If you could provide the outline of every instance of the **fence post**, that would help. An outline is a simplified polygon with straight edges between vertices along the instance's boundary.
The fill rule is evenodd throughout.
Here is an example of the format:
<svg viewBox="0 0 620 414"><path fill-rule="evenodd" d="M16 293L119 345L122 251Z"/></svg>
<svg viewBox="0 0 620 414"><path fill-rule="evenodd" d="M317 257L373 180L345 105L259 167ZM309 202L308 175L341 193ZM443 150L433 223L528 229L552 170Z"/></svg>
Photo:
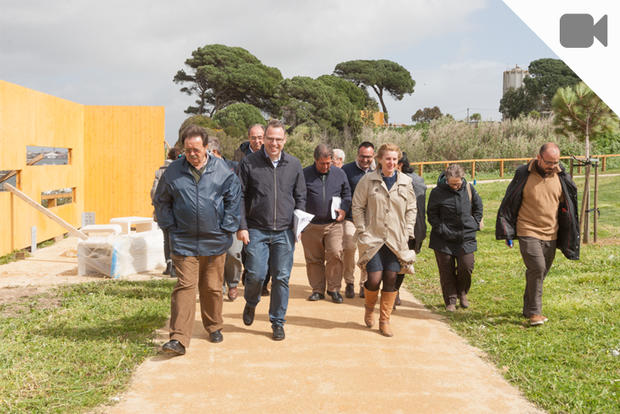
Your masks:
<svg viewBox="0 0 620 414"><path fill-rule="evenodd" d="M605 172L606 170L606 162L607 158L606 156L602 156L602 161L601 172Z"/></svg>
<svg viewBox="0 0 620 414"><path fill-rule="evenodd" d="M500 177L503 178L504 176L504 160L500 160Z"/></svg>
<svg viewBox="0 0 620 414"><path fill-rule="evenodd" d="M421 177L423 177L423 165L421 162L418 166L418 170L419 174L417 174Z"/></svg>
<svg viewBox="0 0 620 414"><path fill-rule="evenodd" d="M569 162L570 174L572 180L574 176L573 171L574 165L574 161L572 157Z"/></svg>
<svg viewBox="0 0 620 414"><path fill-rule="evenodd" d="M472 180L475 180L476 174L476 161L472 161Z"/></svg>

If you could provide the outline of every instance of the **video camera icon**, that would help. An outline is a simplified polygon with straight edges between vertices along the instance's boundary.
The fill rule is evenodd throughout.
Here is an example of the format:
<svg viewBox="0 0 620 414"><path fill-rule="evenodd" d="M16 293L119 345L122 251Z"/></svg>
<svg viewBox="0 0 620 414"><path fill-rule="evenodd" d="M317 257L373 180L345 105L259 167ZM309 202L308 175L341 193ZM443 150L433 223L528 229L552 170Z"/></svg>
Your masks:
<svg viewBox="0 0 620 414"><path fill-rule="evenodd" d="M595 24L593 17L589 14L564 14L560 19L560 41L561 45L567 48L589 48L593 43L595 36L605 48L607 45L607 26L608 19L606 14Z"/></svg>

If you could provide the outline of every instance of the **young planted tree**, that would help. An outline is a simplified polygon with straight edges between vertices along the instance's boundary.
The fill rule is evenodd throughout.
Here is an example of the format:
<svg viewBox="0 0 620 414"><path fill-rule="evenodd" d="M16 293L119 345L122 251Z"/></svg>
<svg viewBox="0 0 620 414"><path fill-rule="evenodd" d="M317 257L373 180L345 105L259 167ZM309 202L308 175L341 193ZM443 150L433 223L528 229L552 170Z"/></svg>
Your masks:
<svg viewBox="0 0 620 414"><path fill-rule="evenodd" d="M556 132L566 136L573 135L580 139L585 141L585 152L586 174L580 220L580 229L584 243L588 241L587 227L583 224L588 222L583 218L589 209L590 171L590 140L594 140L605 134L617 131L620 125L617 117L605 103L584 83L580 82L573 87L569 86L558 89L552 100L552 106L555 117Z"/></svg>
<svg viewBox="0 0 620 414"><path fill-rule="evenodd" d="M239 102L251 104L263 111L269 113L274 113L277 109L273 96L282 76L279 69L267 66L245 49L217 44L212 44L198 48L192 52L192 56L185 61L188 71L182 69L177 72L173 79L175 83L185 85L180 90L188 95L197 97L196 106L188 106L185 113L212 116L218 111L233 103Z"/></svg>
<svg viewBox="0 0 620 414"><path fill-rule="evenodd" d="M413 94L415 83L409 71L397 63L389 60L354 60L340 63L334 68L334 74L348 80L353 82L358 86L369 87L376 93L386 120L388 119L388 112L384 100L384 92L388 92L393 97L397 100L402 100L405 94Z"/></svg>

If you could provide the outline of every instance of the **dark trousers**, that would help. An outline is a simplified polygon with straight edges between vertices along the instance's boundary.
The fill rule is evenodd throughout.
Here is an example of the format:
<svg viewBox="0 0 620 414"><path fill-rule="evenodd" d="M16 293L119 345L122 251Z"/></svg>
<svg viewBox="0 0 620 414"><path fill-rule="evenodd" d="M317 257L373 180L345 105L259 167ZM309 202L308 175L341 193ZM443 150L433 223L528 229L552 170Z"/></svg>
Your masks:
<svg viewBox="0 0 620 414"><path fill-rule="evenodd" d="M471 277L474 267L474 253L469 253L456 256L440 252L435 250L435 255L438 267L440 278L440 282L445 305L456 304L458 295L468 293L471 285Z"/></svg>
<svg viewBox="0 0 620 414"><path fill-rule="evenodd" d="M169 231L165 230L162 229L163 234L164 238L164 253L166 262L167 264L170 259L170 242Z"/></svg>
<svg viewBox="0 0 620 414"><path fill-rule="evenodd" d="M554 260L556 248L556 240L546 241L531 237L518 237L520 250L526 269L526 283L523 301L523 316L528 317L542 314L542 304L543 282Z"/></svg>

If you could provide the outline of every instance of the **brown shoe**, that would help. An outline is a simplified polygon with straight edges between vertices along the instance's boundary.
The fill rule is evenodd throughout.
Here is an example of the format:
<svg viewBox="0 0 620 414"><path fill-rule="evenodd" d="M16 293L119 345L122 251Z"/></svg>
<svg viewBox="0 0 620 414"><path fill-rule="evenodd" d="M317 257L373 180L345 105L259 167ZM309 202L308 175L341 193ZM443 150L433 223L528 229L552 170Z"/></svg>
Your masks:
<svg viewBox="0 0 620 414"><path fill-rule="evenodd" d="M456 305L454 304L449 304L447 305L446 306L446 311L449 312L456 312Z"/></svg>
<svg viewBox="0 0 620 414"><path fill-rule="evenodd" d="M548 320L549 319L542 315L533 315L529 317L529 325L532 326L536 326L541 325L548 321Z"/></svg>
<svg viewBox="0 0 620 414"><path fill-rule="evenodd" d="M234 301L238 296L238 288L236 287L230 287L228 290L228 297L230 301Z"/></svg>
<svg viewBox="0 0 620 414"><path fill-rule="evenodd" d="M469 304L468 299L466 293L461 293L459 296L460 306L465 309L469 307Z"/></svg>

